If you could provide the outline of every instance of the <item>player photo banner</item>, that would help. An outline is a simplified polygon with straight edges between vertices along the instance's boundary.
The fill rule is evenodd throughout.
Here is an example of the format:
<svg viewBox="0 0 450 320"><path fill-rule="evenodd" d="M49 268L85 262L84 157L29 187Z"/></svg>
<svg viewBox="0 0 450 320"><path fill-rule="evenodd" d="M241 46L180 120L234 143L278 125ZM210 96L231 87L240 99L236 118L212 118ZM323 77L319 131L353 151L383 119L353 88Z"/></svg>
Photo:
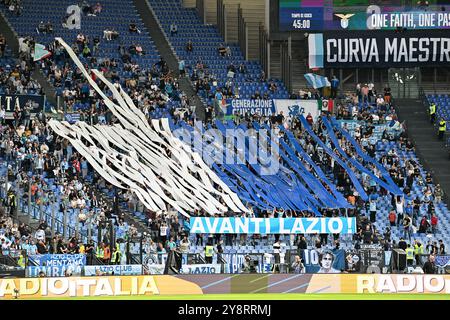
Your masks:
<svg viewBox="0 0 450 320"><path fill-rule="evenodd" d="M197 217L190 217L190 233L229 234L297 234L314 234L319 233L335 234L337 233L352 234L356 232L356 218L219 218Z"/></svg>
<svg viewBox="0 0 450 320"><path fill-rule="evenodd" d="M322 34L309 34L309 68L350 67L402 67L435 66L445 65L450 63L450 36L441 32L430 33L418 32L397 33L393 32L373 33L369 34L362 32L330 32Z"/></svg>

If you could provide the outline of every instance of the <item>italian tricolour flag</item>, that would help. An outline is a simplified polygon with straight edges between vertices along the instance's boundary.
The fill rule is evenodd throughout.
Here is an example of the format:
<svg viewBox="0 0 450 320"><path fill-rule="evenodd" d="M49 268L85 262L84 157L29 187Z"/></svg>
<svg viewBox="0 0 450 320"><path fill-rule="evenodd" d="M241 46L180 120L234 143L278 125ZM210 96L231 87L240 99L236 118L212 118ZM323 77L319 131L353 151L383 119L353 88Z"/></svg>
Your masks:
<svg viewBox="0 0 450 320"><path fill-rule="evenodd" d="M332 112L333 110L334 105L334 101L335 100L331 99L322 98L317 100L318 106L318 110L321 111L325 111Z"/></svg>

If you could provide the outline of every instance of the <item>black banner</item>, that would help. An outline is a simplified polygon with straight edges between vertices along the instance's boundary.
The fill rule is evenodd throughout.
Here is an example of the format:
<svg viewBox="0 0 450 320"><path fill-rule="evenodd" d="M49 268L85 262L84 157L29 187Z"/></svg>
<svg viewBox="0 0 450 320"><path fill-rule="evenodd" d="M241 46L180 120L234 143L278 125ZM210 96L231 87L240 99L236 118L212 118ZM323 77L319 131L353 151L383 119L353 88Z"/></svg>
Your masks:
<svg viewBox="0 0 450 320"><path fill-rule="evenodd" d="M311 67L314 67L314 63L319 67L397 67L442 66L450 64L450 36L449 32L433 32L410 31L401 33L391 32L325 32L321 41L310 42L309 47L310 61ZM311 56L315 57L312 64ZM320 34L315 34L320 36L316 39L321 39Z"/></svg>
<svg viewBox="0 0 450 320"><path fill-rule="evenodd" d="M28 103L28 107L31 107L31 113L37 113L44 109L43 108L45 103L45 96L41 95L18 95L14 94L10 95L4 94L0 94L0 106L2 106L7 114L14 112L15 108L19 107L22 111Z"/></svg>
<svg viewBox="0 0 450 320"><path fill-rule="evenodd" d="M372 245L366 246L363 245L358 252L360 256L362 264L363 270L359 270L363 273L383 273L383 269L385 266L385 254L384 249L380 246L376 246Z"/></svg>

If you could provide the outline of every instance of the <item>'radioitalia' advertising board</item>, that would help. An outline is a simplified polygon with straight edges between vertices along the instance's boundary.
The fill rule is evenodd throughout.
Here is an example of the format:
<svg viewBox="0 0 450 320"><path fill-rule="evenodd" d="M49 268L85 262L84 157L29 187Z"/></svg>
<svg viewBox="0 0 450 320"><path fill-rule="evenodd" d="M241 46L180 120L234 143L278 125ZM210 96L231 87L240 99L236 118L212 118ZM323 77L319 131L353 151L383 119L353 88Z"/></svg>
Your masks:
<svg viewBox="0 0 450 320"><path fill-rule="evenodd" d="M220 218L198 217L194 217L190 219L190 233L230 234L295 234L299 233L304 234L311 234L322 233L333 234L337 233L352 234L356 232L356 218Z"/></svg>

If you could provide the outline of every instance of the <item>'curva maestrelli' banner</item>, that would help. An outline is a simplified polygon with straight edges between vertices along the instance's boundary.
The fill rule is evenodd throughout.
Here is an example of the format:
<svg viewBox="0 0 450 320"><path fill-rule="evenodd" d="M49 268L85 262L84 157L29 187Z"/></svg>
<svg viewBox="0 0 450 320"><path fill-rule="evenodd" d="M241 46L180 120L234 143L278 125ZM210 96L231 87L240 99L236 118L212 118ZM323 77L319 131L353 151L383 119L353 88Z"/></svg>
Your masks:
<svg viewBox="0 0 450 320"><path fill-rule="evenodd" d="M448 65L450 62L450 34L438 33L410 32L401 33L389 32L384 33L366 32L333 32L314 34L310 34L308 38L309 52L309 68L342 67L406 67L429 66L437 66Z"/></svg>

